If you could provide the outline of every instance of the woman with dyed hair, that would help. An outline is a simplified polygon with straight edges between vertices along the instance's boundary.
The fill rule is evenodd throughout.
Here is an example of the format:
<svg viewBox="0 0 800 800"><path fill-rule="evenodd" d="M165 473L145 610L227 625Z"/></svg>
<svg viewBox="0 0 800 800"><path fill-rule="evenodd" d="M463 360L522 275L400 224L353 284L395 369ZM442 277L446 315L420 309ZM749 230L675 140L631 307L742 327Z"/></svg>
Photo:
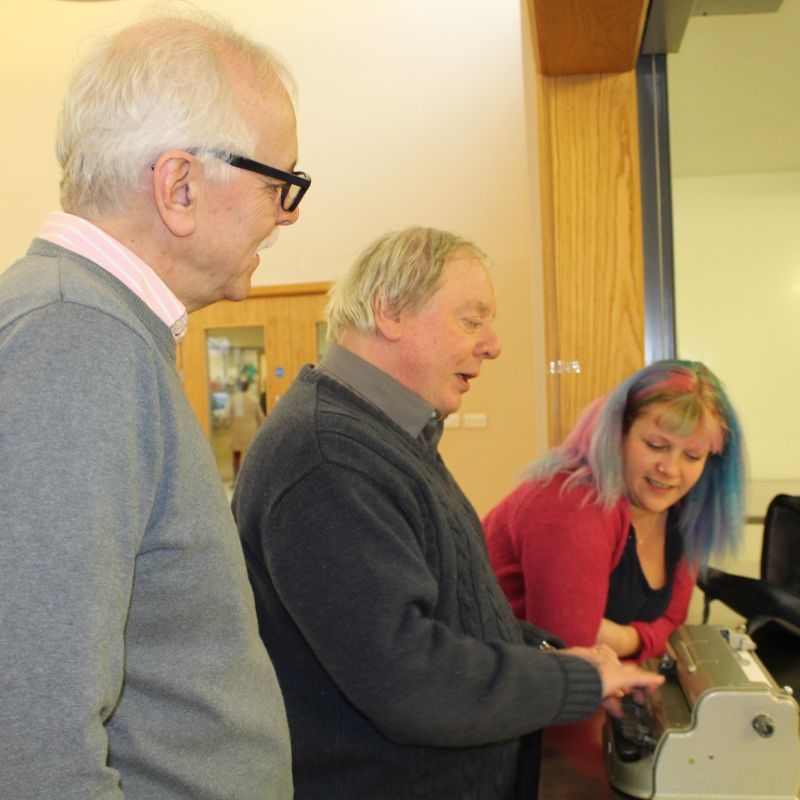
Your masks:
<svg viewBox="0 0 800 800"><path fill-rule="evenodd" d="M696 572L712 555L719 556L738 547L743 523L743 444L736 414L717 377L700 362L670 360L653 363L622 382L608 396L588 406L567 439L530 468L526 481L489 513L484 522L491 563L516 616L528 620L560 637L569 646L607 644L621 656L640 661L661 654L670 631L685 621Z"/></svg>

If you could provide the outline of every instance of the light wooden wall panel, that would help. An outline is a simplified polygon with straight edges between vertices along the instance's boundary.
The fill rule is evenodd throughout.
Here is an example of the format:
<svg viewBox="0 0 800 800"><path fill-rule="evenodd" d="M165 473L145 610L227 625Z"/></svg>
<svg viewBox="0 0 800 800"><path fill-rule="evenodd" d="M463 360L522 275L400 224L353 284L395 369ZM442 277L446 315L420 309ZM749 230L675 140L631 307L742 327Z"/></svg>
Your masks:
<svg viewBox="0 0 800 800"><path fill-rule="evenodd" d="M530 15L533 26L538 72L547 75L591 74L629 71L635 68L648 7L646 0L529 0Z"/></svg>
<svg viewBox="0 0 800 800"><path fill-rule="evenodd" d="M644 275L635 65L647 4L644 0L595 1L591 0L530 0L532 31L540 69L538 95L544 291L547 366L555 371L548 378L548 436L551 445L563 439L584 407L644 363Z"/></svg>
<svg viewBox="0 0 800 800"><path fill-rule="evenodd" d="M629 100L636 87L633 72L602 76L541 78L540 89L543 230L547 361L556 364L556 373L549 378L550 441L560 441L574 423L581 409L643 363L644 299L642 239L636 107ZM579 373L570 366L577 361Z"/></svg>

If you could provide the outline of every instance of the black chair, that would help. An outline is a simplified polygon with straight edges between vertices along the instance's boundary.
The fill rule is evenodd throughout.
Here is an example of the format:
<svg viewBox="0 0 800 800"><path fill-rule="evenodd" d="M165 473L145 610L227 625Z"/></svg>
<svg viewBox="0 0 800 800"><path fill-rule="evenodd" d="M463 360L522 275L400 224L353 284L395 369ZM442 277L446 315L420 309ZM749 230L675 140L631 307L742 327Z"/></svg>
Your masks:
<svg viewBox="0 0 800 800"><path fill-rule="evenodd" d="M765 520L761 555L760 580L735 575L708 567L698 579L698 586L704 593L703 623L707 623L711 601L718 600L746 619L746 631L751 635L767 623L776 623L800 638L800 496L778 494L769 504Z"/></svg>

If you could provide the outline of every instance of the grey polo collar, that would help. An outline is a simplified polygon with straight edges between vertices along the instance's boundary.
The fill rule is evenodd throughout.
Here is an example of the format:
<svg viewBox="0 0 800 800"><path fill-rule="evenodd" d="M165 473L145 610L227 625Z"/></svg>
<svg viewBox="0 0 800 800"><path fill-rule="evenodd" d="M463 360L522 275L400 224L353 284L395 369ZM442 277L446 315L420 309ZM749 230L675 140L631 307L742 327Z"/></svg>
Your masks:
<svg viewBox="0 0 800 800"><path fill-rule="evenodd" d="M435 448L441 435L441 416L437 410L418 395L397 381L385 372L341 346L331 342L317 367L350 388L382 411L411 436L417 439L429 423L433 423L425 432L425 437Z"/></svg>

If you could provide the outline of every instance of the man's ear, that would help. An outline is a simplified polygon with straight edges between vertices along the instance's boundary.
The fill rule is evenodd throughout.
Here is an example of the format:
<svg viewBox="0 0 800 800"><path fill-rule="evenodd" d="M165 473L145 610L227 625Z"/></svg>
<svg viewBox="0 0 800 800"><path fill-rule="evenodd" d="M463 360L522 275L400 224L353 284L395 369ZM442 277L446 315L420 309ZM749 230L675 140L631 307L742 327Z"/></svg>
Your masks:
<svg viewBox="0 0 800 800"><path fill-rule="evenodd" d="M377 331L386 339L390 341L398 341L402 335L402 314L379 298L375 298L374 313Z"/></svg>
<svg viewBox="0 0 800 800"><path fill-rule="evenodd" d="M154 201L164 224L173 235L183 238L192 234L196 227L196 205L200 164L191 154L184 150L171 150L163 153L151 168L152 174Z"/></svg>

